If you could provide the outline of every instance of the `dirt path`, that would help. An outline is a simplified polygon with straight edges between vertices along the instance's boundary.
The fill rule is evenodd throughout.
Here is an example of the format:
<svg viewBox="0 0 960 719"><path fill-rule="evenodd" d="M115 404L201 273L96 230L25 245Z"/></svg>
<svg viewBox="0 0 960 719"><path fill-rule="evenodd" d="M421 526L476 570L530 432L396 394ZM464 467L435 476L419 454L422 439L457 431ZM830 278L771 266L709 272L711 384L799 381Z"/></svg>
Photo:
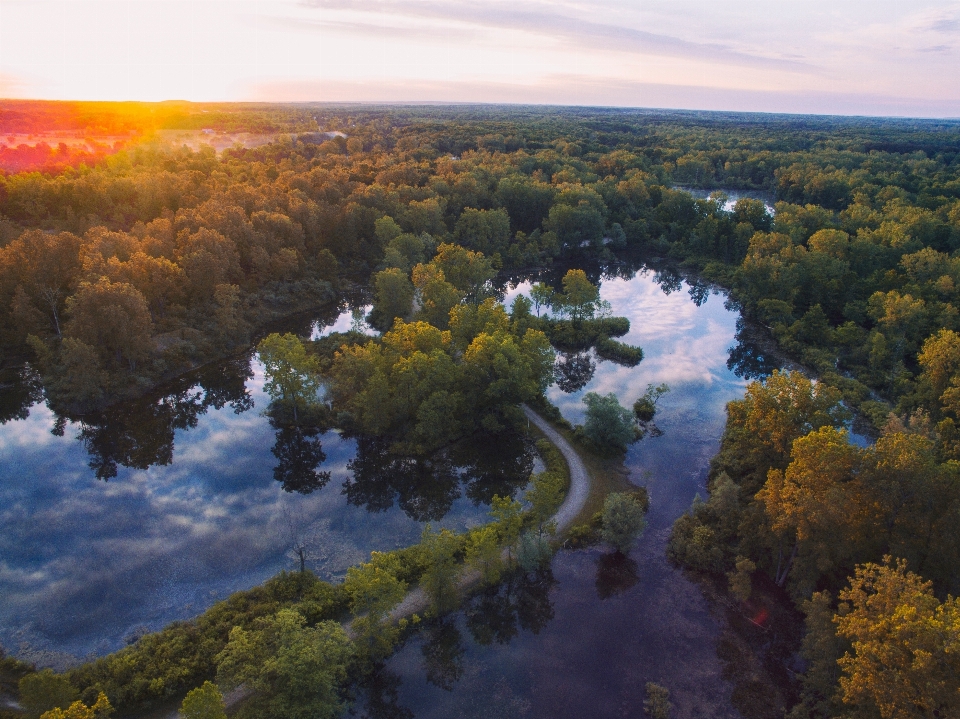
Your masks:
<svg viewBox="0 0 960 719"><path fill-rule="evenodd" d="M523 409L528 419L536 425L561 452L568 464L570 475L570 485L565 500L553 518L557 525L557 534L562 533L568 529L584 507L589 495L591 482L590 476L578 454L568 441L545 420L528 407L524 405Z"/></svg>

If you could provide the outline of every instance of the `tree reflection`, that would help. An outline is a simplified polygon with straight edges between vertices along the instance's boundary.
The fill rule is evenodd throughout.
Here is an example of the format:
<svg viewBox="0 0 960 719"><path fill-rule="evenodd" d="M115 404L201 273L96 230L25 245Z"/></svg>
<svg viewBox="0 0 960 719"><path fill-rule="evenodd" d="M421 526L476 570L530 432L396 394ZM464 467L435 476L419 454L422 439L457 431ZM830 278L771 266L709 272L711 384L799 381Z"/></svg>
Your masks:
<svg viewBox="0 0 960 719"><path fill-rule="evenodd" d="M737 376L746 380L764 379L781 366L779 362L762 348L754 336L756 330L750 327L741 316L736 322L735 346L729 349L729 356L726 367Z"/></svg>
<svg viewBox="0 0 960 719"><path fill-rule="evenodd" d="M271 451L279 461L273 471L275 480L282 483L284 491L309 494L324 487L331 478L330 471L318 471L317 467L326 459L319 437L322 433L321 429L297 426L278 426L271 420L271 425L277 429L275 444Z"/></svg>
<svg viewBox="0 0 960 719"><path fill-rule="evenodd" d="M697 307L702 306L707 300L710 294L710 285L698 278L694 278L690 284L688 292L692 300Z"/></svg>
<svg viewBox="0 0 960 719"><path fill-rule="evenodd" d="M589 352L584 352L575 354L571 353L558 352L557 360L554 366L554 373L557 385L564 393L571 393L579 391L593 378L596 368Z"/></svg>
<svg viewBox="0 0 960 719"><path fill-rule="evenodd" d="M399 703L399 689L402 683L401 676L382 667L363 679L360 686L365 695L364 710L364 719L413 719L414 713L409 709Z"/></svg>
<svg viewBox="0 0 960 719"><path fill-rule="evenodd" d="M427 682L447 691L452 691L455 684L463 675L463 659L465 648L461 634L452 620L447 619L442 621L427 631L427 640L421 648Z"/></svg>
<svg viewBox="0 0 960 719"><path fill-rule="evenodd" d="M395 501L413 519L420 522L437 521L447 514L454 501L460 496L459 477L447 454L441 451L427 458L400 456L389 452L392 442L389 438L361 436L357 439L357 454L347 465L353 476L344 482L343 492L350 504L363 507L372 512L380 512L391 508Z"/></svg>
<svg viewBox="0 0 960 719"><path fill-rule="evenodd" d="M0 375L0 426L11 421L23 420L28 417L30 408L43 400L43 387L39 374L28 365L18 370Z"/></svg>
<svg viewBox="0 0 960 719"><path fill-rule="evenodd" d="M656 269L652 280L659 285L664 294L668 295L673 292L681 290L683 285L683 277L677 269L669 266Z"/></svg>
<svg viewBox="0 0 960 719"><path fill-rule="evenodd" d="M229 404L237 415L253 408L253 401L246 389L246 381L253 376L248 357L230 361L182 378L165 394L122 403L98 413L77 418L80 425L78 436L90 456L89 465L99 479L106 480L116 476L120 466L143 470L155 465L166 465L172 462L175 430L196 428L200 417L210 408L220 409ZM59 417L53 431L62 433L65 422Z"/></svg>
<svg viewBox="0 0 960 719"><path fill-rule="evenodd" d="M506 578L501 584L478 595L470 602L465 611L467 627L475 641L481 645L488 645L494 642L501 644L507 643L522 629L537 634L552 620L554 613L549 594L556 582L549 567L532 574L515 573Z"/></svg>
<svg viewBox="0 0 960 719"><path fill-rule="evenodd" d="M602 600L618 595L628 590L637 584L639 580L637 563L628 556L619 552L602 555L597 562L596 588L598 597Z"/></svg>
<svg viewBox="0 0 960 719"><path fill-rule="evenodd" d="M481 433L426 457L399 456L390 452L391 439L363 436L357 437L357 455L347 464L352 476L344 482L343 491L349 502L373 512L385 511L397 503L410 517L419 522L438 521L449 512L452 505L461 495L461 486L465 484L467 496L476 504L490 503L493 495L512 496L530 480L534 457L530 441L516 435L486 435Z"/></svg>

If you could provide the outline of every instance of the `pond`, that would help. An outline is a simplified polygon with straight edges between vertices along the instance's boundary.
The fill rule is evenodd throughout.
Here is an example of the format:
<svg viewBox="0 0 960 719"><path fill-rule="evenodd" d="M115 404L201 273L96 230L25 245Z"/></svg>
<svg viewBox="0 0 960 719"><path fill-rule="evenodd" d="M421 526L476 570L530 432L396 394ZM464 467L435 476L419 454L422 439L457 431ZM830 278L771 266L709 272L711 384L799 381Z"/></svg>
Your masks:
<svg viewBox="0 0 960 719"><path fill-rule="evenodd" d="M393 656L363 705L368 716L414 716L419 718L508 716L513 717L642 717L645 682L656 682L670 689L676 717L739 717L730 702L732 690L717 652L723 622L695 584L665 559L665 546L672 523L705 488L706 474L724 427L726 402L742 396L747 379L767 375L776 364L756 347L745 342L744 324L724 296L667 268L630 271L602 280L601 297L611 303L614 316L628 316L632 330L620 340L642 346L645 357L637 367L628 368L600 360L590 353L560 359L567 366L560 383L549 390L549 397L573 424L584 421L584 392L614 393L628 407L651 384L667 383L671 390L659 402L656 424L664 434L635 443L625 458L631 482L648 487L651 503L646 534L626 559L602 547L558 552L548 573L529 579L515 579L494 593L480 595L447 621L417 635ZM506 292L507 301L530 286L523 284Z"/></svg>
<svg viewBox="0 0 960 719"><path fill-rule="evenodd" d="M343 437L333 430L324 433L275 428L261 410L268 406L261 363L251 354L204 368L141 400L121 404L98 416L59 418L44 404L37 379L24 371L0 395L0 641L8 652L41 664L63 667L81 657L113 651L140 634L195 615L230 593L257 585L282 570L299 566L294 547L304 547L307 565L325 580L341 577L348 566L367 560L371 550L387 550L417 542L425 522L458 530L486 521L492 494L518 494L537 465L531 442L516 437L505 443L465 442L424 461L400 460L388 454L383 443ZM325 324L350 327L349 312L322 320ZM312 322L300 328L309 337Z"/></svg>

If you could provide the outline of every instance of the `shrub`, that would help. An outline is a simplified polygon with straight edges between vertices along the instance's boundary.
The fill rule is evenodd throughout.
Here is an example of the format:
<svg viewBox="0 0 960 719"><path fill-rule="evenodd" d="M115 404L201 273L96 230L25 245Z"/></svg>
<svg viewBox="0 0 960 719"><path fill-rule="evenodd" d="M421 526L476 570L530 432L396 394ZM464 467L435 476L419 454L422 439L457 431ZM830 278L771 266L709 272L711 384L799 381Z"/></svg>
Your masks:
<svg viewBox="0 0 960 719"><path fill-rule="evenodd" d="M637 347L616 341L604 336L599 338L595 345L595 351L598 356L624 366L631 367L635 366L641 362L643 358L643 350L639 347Z"/></svg>

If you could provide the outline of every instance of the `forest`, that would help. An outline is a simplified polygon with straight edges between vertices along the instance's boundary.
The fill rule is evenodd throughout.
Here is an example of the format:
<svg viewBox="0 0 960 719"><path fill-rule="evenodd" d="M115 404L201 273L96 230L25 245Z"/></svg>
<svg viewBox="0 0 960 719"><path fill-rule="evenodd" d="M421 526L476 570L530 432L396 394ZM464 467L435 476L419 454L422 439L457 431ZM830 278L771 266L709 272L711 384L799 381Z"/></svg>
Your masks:
<svg viewBox="0 0 960 719"><path fill-rule="evenodd" d="M68 417L93 412L263 339L275 319L335 301L346 288L369 293L382 339L309 350L333 389L327 422L371 438L388 437L390 454L422 454L477 432L500 432L516 421L519 402L535 402L553 378L554 348L590 346L629 365L643 353L610 338L625 334L591 294L599 268L637 257L662 258L725 288L741 312L816 379L791 371L755 377L743 399L729 403L727 427L709 478L709 495L675 523L669 551L674 562L720 579L747 602L754 582L772 582L806 618L800 698L790 717L936 717L960 712L960 474L960 122L531 107L221 106L85 106L19 103L0 109L0 135L70 127L93 135L124 132L130 139L107 154L0 175L0 342L4 371L29 376L54 409ZM120 657L76 670L57 686L94 706L102 689L111 702L127 707L199 685L220 671L226 684L288 681L281 666L273 679L248 672L285 641L328 648L336 666L314 666L336 710L344 665L383 653L383 625L371 625L366 649L358 655L332 619L348 613L384 616L380 600L428 571L417 555L372 560L342 587L282 578L158 639L141 643ZM194 151L164 144L158 130L202 128L276 134L267 146ZM509 312L497 300L503 282L543 271L557 280ZM488 561L492 550L478 539L443 539L441 532L416 549ZM174 656L193 633L212 638L186 670ZM853 418L874 440L866 448L851 444L847 431ZM503 516L497 546L521 541ZM295 396L277 422L300 425ZM1 422L22 415L24 405L5 400ZM560 308L561 319L540 319L540 302ZM752 191L729 208L724 190ZM261 715L293 716L280 704Z"/></svg>

